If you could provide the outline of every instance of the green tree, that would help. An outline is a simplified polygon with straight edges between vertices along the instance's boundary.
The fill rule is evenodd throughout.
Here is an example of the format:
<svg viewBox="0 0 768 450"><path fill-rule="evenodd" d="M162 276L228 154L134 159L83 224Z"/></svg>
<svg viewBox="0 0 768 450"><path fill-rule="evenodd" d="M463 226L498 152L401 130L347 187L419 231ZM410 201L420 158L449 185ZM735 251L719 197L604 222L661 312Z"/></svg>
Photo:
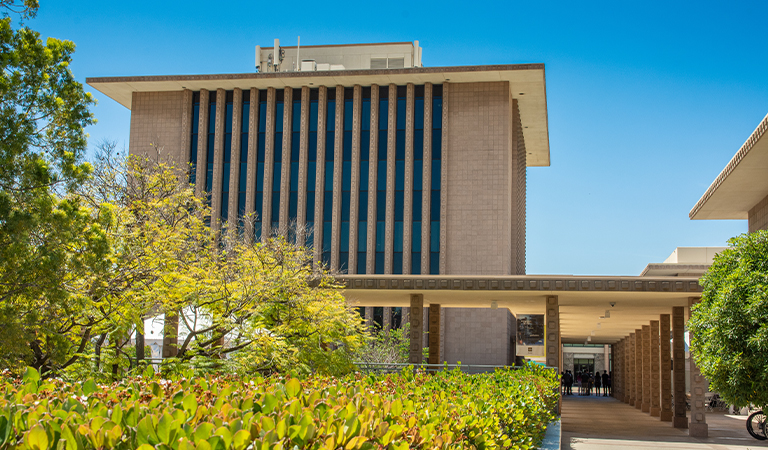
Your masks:
<svg viewBox="0 0 768 450"><path fill-rule="evenodd" d="M187 173L157 157L133 155L127 158L116 153L114 143L100 144L94 164L94 175L78 190L78 196L104 232L108 250L100 265L94 264L86 274L77 274L67 282L74 310L50 319L58 321L62 339L69 343L70 355L56 368L89 371L94 367L88 363L98 355L97 371L108 367L116 377L122 368L131 367L132 349L128 339L143 327L144 319L164 315L178 320L178 361L198 367L222 367L245 371L275 372L292 369L326 372L341 372L351 369L352 354L362 342L360 318L348 308L338 286L327 273L311 269L312 250L289 242L278 236L258 243L248 238L241 228L224 229L223 234L210 227L210 208L187 181Z"/></svg>
<svg viewBox="0 0 768 450"><path fill-rule="evenodd" d="M693 307L688 325L691 334L691 354L702 373L709 381L712 390L718 392L728 402L740 407L750 404L761 406L768 405L768 231L760 231L750 234L744 234L729 240L730 249L725 250L716 256L712 265L702 279L703 292L701 302Z"/></svg>
<svg viewBox="0 0 768 450"><path fill-rule="evenodd" d="M99 252L103 251L103 235L76 198L69 195L87 179L92 167L82 160L87 146L84 127L94 122L89 109L93 99L74 78L68 67L75 47L72 42L50 38L44 43L38 33L23 25L14 30L10 14L19 13L22 19L35 16L38 3L34 0L15 1L1 0L0 5L4 18L0 20L0 154L0 328L0 362L7 367L34 360L40 368L46 365L46 357L57 344L45 338L56 334L41 333L40 325L47 326L46 315L52 310L68 308L68 290L63 280L97 260Z"/></svg>

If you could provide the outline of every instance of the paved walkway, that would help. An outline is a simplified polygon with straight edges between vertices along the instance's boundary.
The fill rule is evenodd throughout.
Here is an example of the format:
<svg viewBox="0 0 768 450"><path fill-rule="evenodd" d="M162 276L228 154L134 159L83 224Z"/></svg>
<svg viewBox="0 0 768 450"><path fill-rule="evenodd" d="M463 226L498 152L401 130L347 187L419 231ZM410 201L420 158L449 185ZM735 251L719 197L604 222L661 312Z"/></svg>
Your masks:
<svg viewBox="0 0 768 450"><path fill-rule="evenodd" d="M749 435L745 427L746 416L734 416L716 412L706 415L709 426L709 439L690 438L687 431L673 428L670 422L663 422L624 403L610 397L582 397L574 395L564 397L562 405L562 449L584 450L588 449L603 450L625 448L633 450L649 449L744 450L768 447L768 441L757 441Z"/></svg>

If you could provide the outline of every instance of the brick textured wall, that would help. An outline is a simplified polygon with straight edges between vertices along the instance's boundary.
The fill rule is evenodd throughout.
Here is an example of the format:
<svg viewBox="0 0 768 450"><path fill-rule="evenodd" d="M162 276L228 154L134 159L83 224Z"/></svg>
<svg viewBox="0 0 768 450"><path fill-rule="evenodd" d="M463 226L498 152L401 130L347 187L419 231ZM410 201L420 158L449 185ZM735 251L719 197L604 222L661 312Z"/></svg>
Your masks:
<svg viewBox="0 0 768 450"><path fill-rule="evenodd" d="M492 309L488 308L445 308L445 320L443 324L444 334L444 360L450 364L460 362L464 364L475 364L504 365L509 364L510 348L510 337L514 331L512 315L507 308Z"/></svg>
<svg viewBox="0 0 768 450"><path fill-rule="evenodd" d="M511 196L515 200L512 211L512 244L511 248L512 264L512 274L526 274L526 206L527 184L527 155L518 105L516 100L513 100L513 134L515 138L512 143L513 157L512 156L513 166L511 172L516 178L511 182L512 191Z"/></svg>
<svg viewBox="0 0 768 450"><path fill-rule="evenodd" d="M185 99L183 90L173 92L134 92L132 102L129 147L130 154L145 154L154 150L154 146L161 147L163 154L176 162L187 163L188 149L182 149L182 134L189 128L182 125L184 115Z"/></svg>
<svg viewBox="0 0 768 450"><path fill-rule="evenodd" d="M768 229L768 196L767 196L751 209L748 214L748 229L750 233L760 230L764 230Z"/></svg>
<svg viewBox="0 0 768 450"><path fill-rule="evenodd" d="M446 274L468 274L503 275L524 273L525 219L525 175L524 150L521 133L519 139L512 135L515 124L520 123L512 118L513 106L510 99L508 82L491 83L463 83L451 84L450 94L447 98L449 115L446 133L447 147L447 192L443 193L447 200L446 218L447 242L446 259Z"/></svg>

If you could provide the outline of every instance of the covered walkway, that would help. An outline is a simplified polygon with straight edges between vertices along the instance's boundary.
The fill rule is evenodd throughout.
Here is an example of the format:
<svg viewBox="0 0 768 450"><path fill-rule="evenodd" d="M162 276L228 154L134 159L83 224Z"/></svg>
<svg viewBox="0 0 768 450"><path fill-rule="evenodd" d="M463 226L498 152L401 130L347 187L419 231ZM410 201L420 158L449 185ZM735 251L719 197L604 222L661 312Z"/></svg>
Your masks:
<svg viewBox="0 0 768 450"><path fill-rule="evenodd" d="M582 397L574 395L564 397L562 405L562 449L584 450L589 449L602 450L625 448L633 450L648 449L693 449L742 450L760 448L768 448L768 441L757 441L748 434L745 425L746 416L733 416L721 413L708 413L706 420L709 426L709 436L705 438L690 437L687 429L674 428L670 422L664 422L612 397Z"/></svg>

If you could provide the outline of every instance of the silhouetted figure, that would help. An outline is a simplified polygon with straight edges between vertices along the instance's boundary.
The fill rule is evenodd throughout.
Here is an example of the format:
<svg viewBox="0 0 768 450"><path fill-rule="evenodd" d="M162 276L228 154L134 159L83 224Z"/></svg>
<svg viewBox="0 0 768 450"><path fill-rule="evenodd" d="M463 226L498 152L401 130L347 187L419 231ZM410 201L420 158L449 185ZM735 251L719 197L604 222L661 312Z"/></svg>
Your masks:
<svg viewBox="0 0 768 450"><path fill-rule="evenodd" d="M594 381L595 393L596 395L600 395L601 384L601 380L599 372L595 374Z"/></svg>
<svg viewBox="0 0 768 450"><path fill-rule="evenodd" d="M604 369L604 372L602 376L602 383L604 391L603 397L604 396L609 396L611 393L611 378L609 374Z"/></svg>

